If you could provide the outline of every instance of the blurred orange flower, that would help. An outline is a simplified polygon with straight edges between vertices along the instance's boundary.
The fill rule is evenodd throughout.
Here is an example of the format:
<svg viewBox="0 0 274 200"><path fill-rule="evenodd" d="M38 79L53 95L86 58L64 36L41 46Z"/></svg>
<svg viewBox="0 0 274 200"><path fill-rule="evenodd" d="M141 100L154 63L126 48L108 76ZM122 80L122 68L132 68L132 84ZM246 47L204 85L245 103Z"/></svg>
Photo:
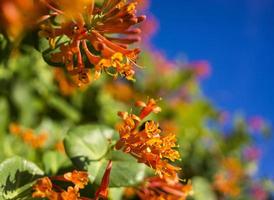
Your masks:
<svg viewBox="0 0 274 200"><path fill-rule="evenodd" d="M244 177L244 170L239 160L235 158L231 157L224 159L222 163L224 169L218 172L217 173L214 178L214 187L219 191L224 194L234 197L235 197L239 196L241 192L240 183L241 181Z"/></svg>
<svg viewBox="0 0 274 200"><path fill-rule="evenodd" d="M44 198L50 195L52 195L50 194L55 192L53 191L52 190L52 184L51 180L47 177L45 177L37 180L35 185L33 187L34 192L32 193L32 197L37 198Z"/></svg>
<svg viewBox="0 0 274 200"><path fill-rule="evenodd" d="M23 128L19 125L15 123L11 123L9 127L9 130L11 134L15 135L23 140L26 144L31 145L31 147L36 149L38 148L42 148L45 144L48 138L48 133L44 132L38 133L40 134L35 134L33 130L31 129L25 129Z"/></svg>
<svg viewBox="0 0 274 200"><path fill-rule="evenodd" d="M180 182L176 182L170 183L165 181L165 180L158 177L150 177L143 186L142 188L137 191L138 196L143 200L184 200L190 195L194 192L192 190L192 186L190 183L186 184L181 184Z"/></svg>
<svg viewBox="0 0 274 200"><path fill-rule="evenodd" d="M25 31L33 26L37 22L37 18L41 17L42 8L40 4L31 0L0 0L0 17L1 29L13 40L18 38Z"/></svg>
<svg viewBox="0 0 274 200"><path fill-rule="evenodd" d="M74 170L73 172L69 172L62 176L48 177L46 177L38 179L33 187L34 192L32 193L32 197L37 198L47 198L50 200L73 200L82 199L80 196L79 189L83 189L88 182L87 172ZM53 184L51 180L66 181L74 183L74 187L70 186L65 190L58 186Z"/></svg>

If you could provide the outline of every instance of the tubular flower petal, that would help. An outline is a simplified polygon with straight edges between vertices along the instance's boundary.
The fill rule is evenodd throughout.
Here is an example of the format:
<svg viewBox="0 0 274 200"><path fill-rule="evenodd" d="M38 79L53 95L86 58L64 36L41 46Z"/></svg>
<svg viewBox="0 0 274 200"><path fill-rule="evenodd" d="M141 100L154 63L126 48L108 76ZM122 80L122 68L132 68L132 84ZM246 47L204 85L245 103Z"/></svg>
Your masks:
<svg viewBox="0 0 274 200"><path fill-rule="evenodd" d="M86 84L90 82L89 68L94 68L94 80L98 79L103 71L116 78L120 75L129 80L134 80L134 69L135 63L140 50L136 48L132 50L128 49L128 45L139 41L140 28L130 28L134 25L139 23L145 19L145 16L136 16L136 10L137 0L105 0L101 6L95 5L93 0L81 0L79 5L77 1L77 8L72 4L64 0L44 0L47 7L54 13L49 19L44 21L41 26L40 36L48 38L49 44L53 49L58 48L59 52L51 53L51 61L65 66L69 73L77 77L79 85ZM57 17L60 22L56 25L52 25L50 19ZM67 41L56 45L56 42L66 37Z"/></svg>
<svg viewBox="0 0 274 200"><path fill-rule="evenodd" d="M65 200L77 200L78 198L79 196L80 198L79 189L80 188L74 187L74 188L70 186L70 187L67 188L67 191L63 191L61 194L62 199Z"/></svg>
<svg viewBox="0 0 274 200"><path fill-rule="evenodd" d="M85 185L87 185L89 180L88 177L88 173L83 171L78 171L74 170L73 172L69 172L65 174L64 173L64 178L68 181L69 181L75 184L75 186L81 189L85 187Z"/></svg>
<svg viewBox="0 0 274 200"><path fill-rule="evenodd" d="M149 121L145 122L142 126L139 126L140 122L148 115L152 112L159 112L160 108L156 105L156 101L153 99L149 99L147 104L139 101L135 104L138 106L143 108L142 109L139 115L130 114L126 112L119 112L118 115L122 118L123 122L118 126L118 130L120 135L120 140L117 142L116 147L118 149L122 149L124 152L129 153L133 156L138 159L138 161L147 165L155 170L158 175L163 178L177 179L177 172L181 169L172 165L167 161L174 161L180 158L179 152L173 149L173 148L177 147L175 134L169 133L162 133L161 129L159 128L159 124L153 121Z"/></svg>
<svg viewBox="0 0 274 200"><path fill-rule="evenodd" d="M184 200L190 195L194 192L192 190L192 186L190 183L184 184L179 183L181 182L177 182L169 183L165 181L165 180L158 177L150 177L146 182L137 192L138 196L143 200Z"/></svg>
<svg viewBox="0 0 274 200"><path fill-rule="evenodd" d="M108 188L110 176L110 174L112 167L112 161L110 160L108 164L102 179L100 186L97 190L95 194L95 200L99 199L100 197L106 199L107 199L108 193Z"/></svg>
<svg viewBox="0 0 274 200"><path fill-rule="evenodd" d="M52 189L52 185L51 180L47 177L43 177L45 178L38 179L36 183L33 187L34 191L32 194L32 197L37 198L44 198L48 196L49 194L53 192Z"/></svg>

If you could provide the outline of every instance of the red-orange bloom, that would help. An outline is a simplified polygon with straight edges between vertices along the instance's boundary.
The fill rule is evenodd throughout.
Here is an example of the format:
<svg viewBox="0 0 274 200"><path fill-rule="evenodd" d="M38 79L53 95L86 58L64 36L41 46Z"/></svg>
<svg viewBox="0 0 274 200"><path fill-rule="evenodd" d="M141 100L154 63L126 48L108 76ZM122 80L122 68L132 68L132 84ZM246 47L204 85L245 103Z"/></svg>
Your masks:
<svg viewBox="0 0 274 200"><path fill-rule="evenodd" d="M48 138L48 134L46 132L42 132L39 134L35 134L33 130L31 129L25 129L23 128L19 125L15 123L11 123L9 127L10 132L14 135L15 135L20 138L27 144L36 149L37 148L42 148L45 144Z"/></svg>
<svg viewBox="0 0 274 200"><path fill-rule="evenodd" d="M88 182L88 176L87 172L74 170L73 172L69 172L63 175L64 176L45 177L37 180L35 185L33 187L34 192L32 193L32 197L37 198L46 198L50 200L81 200L86 199L88 198L80 197L79 189L83 189ZM56 180L61 181L70 182L74 184L74 187L70 186L65 190L61 187L52 183L52 180Z"/></svg>
<svg viewBox="0 0 274 200"><path fill-rule="evenodd" d="M241 190L240 183L242 178L244 178L244 171L239 160L231 157L227 158L222 162L223 168L221 171L218 171L214 178L214 187L220 192L224 194L228 195L232 197L236 197L240 195Z"/></svg>
<svg viewBox="0 0 274 200"><path fill-rule="evenodd" d="M137 0L130 0L128 4L126 0L105 0L103 4L99 6L92 1L81 1L80 8L74 9L73 4L66 6L64 1L45 0L45 4L53 11L51 17L58 16L61 20L58 26L52 25L50 20L44 21L41 27L40 35L49 39L49 43L52 48L56 48L60 51L51 54L51 61L57 64L63 64L71 75L78 76L78 85L87 84L90 80L90 70L87 68L95 68L94 78L95 80L99 78L101 71L105 71L116 78L119 74L129 79L133 79L134 73L134 67L140 49L129 50L127 45L141 40L138 36L141 31L137 28L130 28L134 25L144 20L145 16L136 16L136 8ZM64 37L68 38L66 42L61 43L56 46L56 41Z"/></svg>
<svg viewBox="0 0 274 200"><path fill-rule="evenodd" d="M73 172L69 172L65 174L64 173L64 177L66 180L71 182L74 183L75 186L81 189L85 187L85 185L87 185L89 180L88 177L88 173L84 171L78 171L74 170Z"/></svg>
<svg viewBox="0 0 274 200"><path fill-rule="evenodd" d="M118 127L120 138L116 145L116 149L123 149L124 152L129 153L133 156L138 159L139 162L144 163L154 169L160 177L169 178L177 178L177 172L181 169L170 164L167 160L174 161L180 158L179 152L172 148L177 147L176 142L176 138L175 134L169 133L162 133L161 129L159 128L159 124L153 121L148 121L144 123L144 126L139 126L140 122L148 115L152 112L159 112L160 108L156 105L156 101L153 99L149 99L147 103L139 101L135 104L138 106L143 108L142 109L139 115L130 114L126 112L118 112L119 116L123 119L123 123Z"/></svg>
<svg viewBox="0 0 274 200"><path fill-rule="evenodd" d="M137 191L138 196L143 200L185 200L188 196L192 194L192 185L188 183L189 184L182 184L179 182L169 183L165 181L165 180L158 177L153 177L148 179L141 189Z"/></svg>
<svg viewBox="0 0 274 200"><path fill-rule="evenodd" d="M80 198L79 189L80 188L75 187L71 187L71 186L67 188L67 191L63 191L61 194L61 198L64 200L77 200L78 198L79 196Z"/></svg>
<svg viewBox="0 0 274 200"><path fill-rule="evenodd" d="M95 194L95 200L99 200L97 199L102 198L106 199L108 195L108 189L110 174L112 167L112 161L109 161L109 162L106 169L102 179L100 187L98 189Z"/></svg>
<svg viewBox="0 0 274 200"><path fill-rule="evenodd" d="M32 197L37 198L44 198L48 196L53 192L52 189L52 185L51 180L47 177L43 177L45 178L38 179L35 185L33 186L34 192L32 193Z"/></svg>
<svg viewBox="0 0 274 200"><path fill-rule="evenodd" d="M35 4L33 0L1 0L0 3L0 22L2 31L6 31L4 32L12 39L17 39L26 29L30 28L35 24L37 19L41 14L41 8L40 4L36 2Z"/></svg>
<svg viewBox="0 0 274 200"><path fill-rule="evenodd" d="M9 125L9 129L10 133L12 133L14 135L19 136L20 135L22 131L20 125L16 123L12 123Z"/></svg>

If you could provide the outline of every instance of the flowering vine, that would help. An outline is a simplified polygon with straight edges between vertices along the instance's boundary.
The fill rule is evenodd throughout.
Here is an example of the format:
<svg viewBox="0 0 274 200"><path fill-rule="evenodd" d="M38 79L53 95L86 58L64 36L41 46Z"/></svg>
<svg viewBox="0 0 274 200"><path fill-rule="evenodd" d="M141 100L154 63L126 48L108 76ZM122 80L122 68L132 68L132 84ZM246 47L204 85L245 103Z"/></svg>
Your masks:
<svg viewBox="0 0 274 200"><path fill-rule="evenodd" d="M142 31L138 28L132 28L132 26L139 23L145 19L145 16L136 16L136 9L137 1L133 0L129 2L125 0L105 0L102 5L95 4L93 0L87 1L83 1L77 2L77 8L72 7L75 5L61 0L57 1L49 0L44 0L45 5L50 9L50 14L43 17L40 30L39 35L48 39L51 49L58 49L58 51L50 53L50 61L59 65L64 65L67 70L72 76L76 76L76 83L80 86L89 83L91 79L91 72L88 68L94 68L93 80L98 79L103 71L117 79L119 74L129 80L133 80L135 71L133 66L136 66L136 60L140 50L136 48L129 50L128 45L140 40L139 34ZM65 38L66 42L58 42Z"/></svg>
<svg viewBox="0 0 274 200"><path fill-rule="evenodd" d="M154 99L149 99L147 103L140 101L136 102L136 106L141 108L139 115L131 114L124 112L119 112L118 115L122 118L123 122L118 126L118 130L120 135L120 140L117 142L116 147L117 149L121 149L125 152L130 154L136 158L137 158L139 162L143 163L154 169L161 178L172 179L174 180L177 179L177 172L181 169L170 164L169 164L168 160L173 161L178 160L180 157L179 152L172 148L177 147L176 142L176 135L172 133L162 133L158 123L153 121L147 121L142 125L139 124L152 112L157 113L161 111L160 107L158 107Z"/></svg>

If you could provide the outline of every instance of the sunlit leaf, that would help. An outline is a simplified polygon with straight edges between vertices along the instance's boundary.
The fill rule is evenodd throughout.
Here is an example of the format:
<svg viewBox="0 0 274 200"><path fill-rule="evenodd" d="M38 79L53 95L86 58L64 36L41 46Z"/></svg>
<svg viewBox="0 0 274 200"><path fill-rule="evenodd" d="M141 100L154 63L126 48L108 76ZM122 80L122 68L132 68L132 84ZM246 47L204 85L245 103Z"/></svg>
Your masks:
<svg viewBox="0 0 274 200"><path fill-rule="evenodd" d="M8 159L1 163L0 166L0 198L7 199L20 199L22 200L27 199L25 200L30 199L31 192L31 188L35 180L43 175L43 171L37 167L34 163L30 162L19 157L14 157L9 159Z"/></svg>

